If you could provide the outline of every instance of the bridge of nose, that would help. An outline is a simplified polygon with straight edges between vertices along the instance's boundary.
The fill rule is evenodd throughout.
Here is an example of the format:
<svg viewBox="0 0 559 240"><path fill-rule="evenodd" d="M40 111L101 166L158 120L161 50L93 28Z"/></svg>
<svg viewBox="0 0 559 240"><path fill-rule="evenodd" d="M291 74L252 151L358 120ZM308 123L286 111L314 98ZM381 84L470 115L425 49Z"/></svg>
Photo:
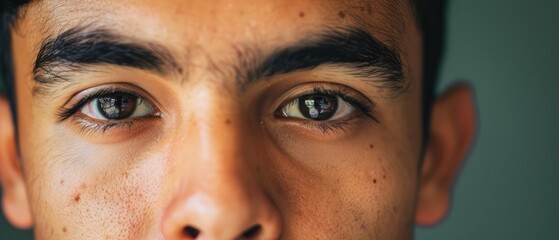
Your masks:
<svg viewBox="0 0 559 240"><path fill-rule="evenodd" d="M251 134L246 134L246 124L235 101L219 96L210 97L206 94L205 105L194 113L190 114L189 125L180 128L186 133L175 132L177 139L184 139L184 143L177 141L174 146L173 160L176 166L169 171L178 182L176 191L164 214L163 229L167 236L199 235L205 239L233 239L241 237L242 233L261 232L270 236L278 232L279 220L276 209L267 197L255 174L253 165L260 154L253 154L248 152L255 149L258 142L250 138Z"/></svg>

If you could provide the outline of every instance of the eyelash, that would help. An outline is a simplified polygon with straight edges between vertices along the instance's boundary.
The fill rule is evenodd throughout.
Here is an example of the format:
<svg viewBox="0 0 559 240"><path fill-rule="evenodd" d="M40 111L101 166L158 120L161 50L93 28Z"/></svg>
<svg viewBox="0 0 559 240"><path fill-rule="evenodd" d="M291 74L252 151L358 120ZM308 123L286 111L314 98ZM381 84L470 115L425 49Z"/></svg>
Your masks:
<svg viewBox="0 0 559 240"><path fill-rule="evenodd" d="M107 95L112 94L123 93L132 95L136 97L146 99L143 96L133 91L122 88L115 87L111 88L106 88L98 90L88 94L70 107L68 108L62 108L60 112L57 114L60 122L64 121L75 115L82 126L82 131L99 131L103 133L108 130L112 128L127 127L131 128L135 121L143 119L149 117L131 119L127 120L109 121L105 123L96 123L82 116L76 116L81 109L86 105L97 98Z"/></svg>
<svg viewBox="0 0 559 240"><path fill-rule="evenodd" d="M99 132L104 133L108 130L112 128L117 128L126 127L131 128L134 121L137 121L137 119L120 121L121 122L108 123L102 124L94 123L85 119L81 117L77 120L81 123L81 132L88 133Z"/></svg>
<svg viewBox="0 0 559 240"><path fill-rule="evenodd" d="M320 94L340 97L343 100L351 105L351 106L356 108L360 113L354 114L349 120L362 117L366 117L371 119L378 123L381 123L379 121L373 114L375 106L373 103L366 100L359 100L342 91L338 89L329 89L322 87L316 87L310 90L300 93L294 97L290 98L287 102L293 101L293 100L306 95L316 94ZM305 125L317 128L318 129L325 133L329 132L333 132L337 130L345 131L347 127L351 126L351 123L346 119L327 121L316 121L310 120L296 119L296 121L304 122ZM276 112L276 117L284 118L281 113L281 106ZM284 106L285 104L280 105Z"/></svg>

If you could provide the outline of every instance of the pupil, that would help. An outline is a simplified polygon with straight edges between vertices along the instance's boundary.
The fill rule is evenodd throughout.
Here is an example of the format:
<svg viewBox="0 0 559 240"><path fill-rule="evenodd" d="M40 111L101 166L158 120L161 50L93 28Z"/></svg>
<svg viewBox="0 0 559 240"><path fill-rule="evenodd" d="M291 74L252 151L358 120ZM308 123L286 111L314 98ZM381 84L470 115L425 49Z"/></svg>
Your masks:
<svg viewBox="0 0 559 240"><path fill-rule="evenodd" d="M137 97L133 95L129 94L121 93L111 94L98 98L98 102L97 106L100 113L106 118L112 120L117 120L126 118L130 116L135 111L136 105Z"/></svg>
<svg viewBox="0 0 559 240"><path fill-rule="evenodd" d="M338 105L337 97L333 96L326 95L320 94L313 94L300 97L298 102L299 104L299 109L303 116L307 118L320 121L329 119L336 113Z"/></svg>

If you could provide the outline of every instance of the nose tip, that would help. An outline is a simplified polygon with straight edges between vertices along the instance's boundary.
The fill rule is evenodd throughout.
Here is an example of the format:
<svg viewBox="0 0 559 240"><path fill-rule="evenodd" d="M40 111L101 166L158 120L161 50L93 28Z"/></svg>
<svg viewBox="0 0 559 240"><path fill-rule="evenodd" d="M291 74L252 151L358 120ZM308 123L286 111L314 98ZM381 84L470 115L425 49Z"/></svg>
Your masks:
<svg viewBox="0 0 559 240"><path fill-rule="evenodd" d="M174 201L165 214L163 222L163 233L166 239L203 240L213 239L234 240L242 240L279 239L281 225L277 211L271 203L262 198L238 199L220 199L210 198L206 195L196 194L198 195L190 197L187 201Z"/></svg>

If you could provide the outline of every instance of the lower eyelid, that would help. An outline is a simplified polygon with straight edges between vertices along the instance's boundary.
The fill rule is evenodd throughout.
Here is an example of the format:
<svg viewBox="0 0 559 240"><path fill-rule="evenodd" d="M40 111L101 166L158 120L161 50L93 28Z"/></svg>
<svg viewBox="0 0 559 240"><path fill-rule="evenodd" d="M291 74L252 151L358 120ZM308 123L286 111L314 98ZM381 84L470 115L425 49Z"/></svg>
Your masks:
<svg viewBox="0 0 559 240"><path fill-rule="evenodd" d="M330 121L304 121L306 120L301 121L301 125L302 125L306 128L311 128L315 130L318 130L325 134L334 133L338 133L339 130L340 133L347 134L351 132L354 132L355 128L360 126L364 123L362 121L364 116L357 114L349 114L351 115L344 117L346 118ZM302 120L301 118L296 120Z"/></svg>
<svg viewBox="0 0 559 240"><path fill-rule="evenodd" d="M143 118L114 122L108 122L102 123L93 121L82 116L78 116L75 122L79 127L81 132L86 132L90 134L103 134L111 130L111 134L118 134L120 138L125 136L131 132L137 132L142 131L143 128L149 128L154 126L153 121L154 120L158 119L158 117Z"/></svg>

